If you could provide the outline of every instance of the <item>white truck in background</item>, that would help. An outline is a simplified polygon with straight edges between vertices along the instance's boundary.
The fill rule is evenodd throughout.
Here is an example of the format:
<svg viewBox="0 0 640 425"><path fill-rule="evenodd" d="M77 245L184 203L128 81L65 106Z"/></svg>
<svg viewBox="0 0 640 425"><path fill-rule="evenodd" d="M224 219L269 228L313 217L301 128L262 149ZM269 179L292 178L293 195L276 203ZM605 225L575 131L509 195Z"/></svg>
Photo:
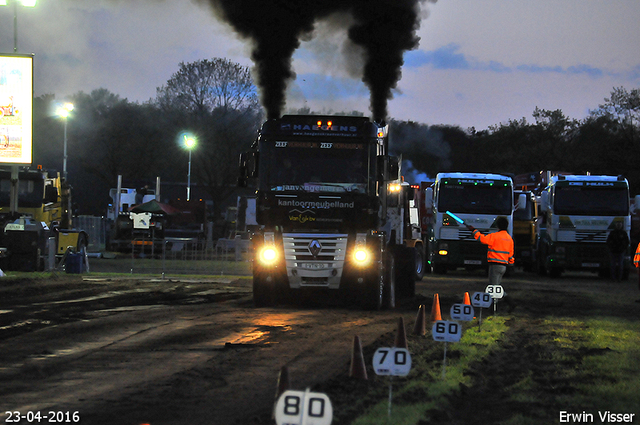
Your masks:
<svg viewBox="0 0 640 425"><path fill-rule="evenodd" d="M537 250L538 268L539 273L557 277L567 270L586 270L596 272L601 276L609 276L610 261L606 243L609 232L614 229L617 222L622 223L624 230L629 234L631 226L629 187L627 179L622 176L584 175L558 175L549 177L547 186L540 192L542 217L540 228L539 242ZM623 279L628 277L630 266L628 255L625 261Z"/></svg>

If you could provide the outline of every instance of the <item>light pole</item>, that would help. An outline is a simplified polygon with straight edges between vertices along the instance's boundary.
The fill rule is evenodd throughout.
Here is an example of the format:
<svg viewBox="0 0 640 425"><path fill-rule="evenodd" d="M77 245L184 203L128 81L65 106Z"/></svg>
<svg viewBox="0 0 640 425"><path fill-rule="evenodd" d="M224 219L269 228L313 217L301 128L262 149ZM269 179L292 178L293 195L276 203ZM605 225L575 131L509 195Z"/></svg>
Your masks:
<svg viewBox="0 0 640 425"><path fill-rule="evenodd" d="M66 182L67 180L67 157L68 159L67 150L67 124L69 115L73 110L75 106L71 103L66 103L59 106L57 110L57 115L64 119L64 135L63 168L63 177Z"/></svg>
<svg viewBox="0 0 640 425"><path fill-rule="evenodd" d="M25 7L35 7L36 3L36 0L14 0L12 1L14 8L14 53L17 53L17 33L18 35L17 28L17 19L18 3L21 3ZM0 6L7 6L7 0L0 0Z"/></svg>
<svg viewBox="0 0 640 425"><path fill-rule="evenodd" d="M185 147L189 152L188 171L187 192L186 198L188 202L190 199L190 195L191 173L191 166L192 150L196 144L196 140L194 136L190 134L183 134L183 143Z"/></svg>

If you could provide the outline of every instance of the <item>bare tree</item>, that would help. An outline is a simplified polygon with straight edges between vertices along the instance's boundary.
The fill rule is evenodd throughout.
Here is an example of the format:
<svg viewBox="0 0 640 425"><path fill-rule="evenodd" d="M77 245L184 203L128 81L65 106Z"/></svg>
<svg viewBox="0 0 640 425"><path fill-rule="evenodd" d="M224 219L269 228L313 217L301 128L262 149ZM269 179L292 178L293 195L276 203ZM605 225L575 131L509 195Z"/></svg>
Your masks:
<svg viewBox="0 0 640 425"><path fill-rule="evenodd" d="M215 109L236 110L255 109L259 108L257 92L252 80L249 68L225 59L215 58L211 60L206 59L186 64L182 61L179 65L180 69L168 80L166 85L157 89L157 102L164 109L180 108L187 111L199 114L210 113Z"/></svg>
<svg viewBox="0 0 640 425"><path fill-rule="evenodd" d="M609 98L605 98L605 103L600 105L595 111L591 111L591 115L596 117L605 116L618 123L621 131L632 144L638 140L640 120L640 89L633 89L629 91L623 87L618 87L613 89Z"/></svg>
<svg viewBox="0 0 640 425"><path fill-rule="evenodd" d="M165 86L158 88L156 102L169 119L173 120L173 125L176 131L191 131L197 136L198 144L192 153L194 182L203 186L213 200L213 215L218 218L222 210L222 204L236 189L238 155L250 147L262 118L256 87L253 83L249 69L225 59L214 58L186 64L181 62L179 71L170 78Z"/></svg>

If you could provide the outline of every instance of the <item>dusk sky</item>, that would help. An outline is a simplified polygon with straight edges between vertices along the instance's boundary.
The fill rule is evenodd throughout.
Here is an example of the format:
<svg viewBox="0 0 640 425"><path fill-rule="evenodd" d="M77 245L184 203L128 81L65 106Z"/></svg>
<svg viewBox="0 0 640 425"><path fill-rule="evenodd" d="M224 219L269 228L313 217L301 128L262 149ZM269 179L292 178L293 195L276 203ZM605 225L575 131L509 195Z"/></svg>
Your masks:
<svg viewBox="0 0 640 425"><path fill-rule="evenodd" d="M440 0L423 3L419 49L405 53L401 79L388 107L390 118L430 124L443 124L480 129L524 117L531 122L534 108L561 109L569 118L581 119L605 101L614 87L640 88L640 2L632 0ZM61 100L77 92L104 88L130 101L146 102L178 69L180 63L220 57L251 67L250 45L239 38L229 26L219 21L204 3L191 0L39 0L35 8L18 7L18 53L35 53L35 96L51 93ZM289 87L287 107L307 106L314 110L335 111L359 110L368 115L369 93L363 83L348 71L354 64L343 60L339 51L346 34L319 22L315 37L303 43L294 56L293 67L298 77ZM13 6L1 6L0 11L0 52L13 53Z"/></svg>

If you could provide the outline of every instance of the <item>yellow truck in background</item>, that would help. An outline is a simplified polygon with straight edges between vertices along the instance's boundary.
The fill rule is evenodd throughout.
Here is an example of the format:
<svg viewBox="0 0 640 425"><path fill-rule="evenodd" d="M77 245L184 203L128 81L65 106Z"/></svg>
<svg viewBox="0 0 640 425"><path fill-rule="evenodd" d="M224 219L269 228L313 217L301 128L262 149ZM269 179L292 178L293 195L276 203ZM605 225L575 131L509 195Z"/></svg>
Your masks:
<svg viewBox="0 0 640 425"><path fill-rule="evenodd" d="M514 190L514 198L519 199L521 195L524 195L526 202L524 208L516 208L513 215L513 229L514 249L515 267L521 267L526 271L533 271L536 264L536 249L538 241L538 232L537 228L538 224L539 210L538 201L535 195L532 191L520 190Z"/></svg>
<svg viewBox="0 0 640 425"><path fill-rule="evenodd" d="M38 168L21 167L16 175L9 169L0 169L0 269L5 270L36 271L55 268L69 252L85 254L88 243L88 235L85 231L72 229L71 196L71 189L56 171L48 171ZM13 211L10 205L11 190L17 190L17 210Z"/></svg>

